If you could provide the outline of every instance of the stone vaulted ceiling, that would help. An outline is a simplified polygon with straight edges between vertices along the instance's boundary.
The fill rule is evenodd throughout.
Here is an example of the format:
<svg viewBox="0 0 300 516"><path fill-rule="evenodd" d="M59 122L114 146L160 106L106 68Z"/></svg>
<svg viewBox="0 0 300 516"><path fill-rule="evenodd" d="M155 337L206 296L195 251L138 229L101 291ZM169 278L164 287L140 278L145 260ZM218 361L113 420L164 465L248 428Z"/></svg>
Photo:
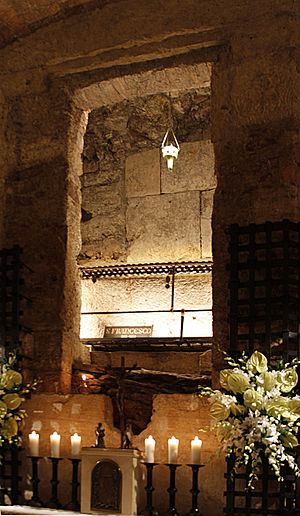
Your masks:
<svg viewBox="0 0 300 516"><path fill-rule="evenodd" d="M76 14L99 7L100 7L113 0L0 0L0 48L15 40L32 32L43 26L47 25L53 22L70 16Z"/></svg>

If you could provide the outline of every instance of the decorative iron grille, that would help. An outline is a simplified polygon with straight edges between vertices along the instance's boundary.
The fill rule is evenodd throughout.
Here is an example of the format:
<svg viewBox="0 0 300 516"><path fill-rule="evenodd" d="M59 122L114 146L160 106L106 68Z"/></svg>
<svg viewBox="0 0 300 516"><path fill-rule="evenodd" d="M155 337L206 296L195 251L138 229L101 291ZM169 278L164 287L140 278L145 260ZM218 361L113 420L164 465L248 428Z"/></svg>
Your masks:
<svg viewBox="0 0 300 516"><path fill-rule="evenodd" d="M83 279L91 279L94 281L101 278L109 277L136 276L147 275L170 274L173 272L177 274L206 274L212 271L212 261L203 261L201 262L191 262L169 263L159 263L141 264L123 265L92 267L81 267L81 274Z"/></svg>
<svg viewBox="0 0 300 516"><path fill-rule="evenodd" d="M23 295L21 291L24 281L21 275L22 270L25 266L21 260L22 251L17 245L12 248L0 250L0 348L3 354L5 352L15 351L20 345L20 336L21 332L28 332L32 331L21 323L21 317L23 313L22 308L22 300L31 301Z"/></svg>
<svg viewBox="0 0 300 516"><path fill-rule="evenodd" d="M230 457L227 462L226 487L226 508L224 511L227 516L232 516L239 515L248 516L252 515L269 516L273 515L280 516L300 516L300 502L298 494L299 482L295 480L294 474L286 467L283 468L282 474L284 477L284 481L279 483L266 461L263 462L257 483L253 489L247 489L247 486L250 472L248 467L245 471L234 473L234 457Z"/></svg>
<svg viewBox="0 0 300 516"><path fill-rule="evenodd" d="M300 286L300 224L285 220L281 222L269 222L259 225L252 224L246 227L231 225L230 230L230 346L232 352L239 353L244 350L250 354L256 349L262 351L272 359L281 359L290 360L299 355L299 308Z"/></svg>
<svg viewBox="0 0 300 516"><path fill-rule="evenodd" d="M231 353L238 356L243 350L250 354L255 350L260 350L274 362L281 359L290 360L300 356L299 341L300 255L300 224L285 220L280 222L268 222L258 225L253 224L243 227L232 225L229 230L230 238L230 276L229 287L230 293L229 340ZM234 473L234 459L230 458L227 465L226 506L224 510L227 515L253 515L258 514L262 516L277 515L300 515L300 483L289 469L283 470L284 482L279 483L270 470L267 463L263 464L258 483L253 491L246 490L249 471Z"/></svg>
<svg viewBox="0 0 300 516"><path fill-rule="evenodd" d="M20 489L20 482L22 481L22 477L20 475L21 460L20 459L20 450L17 446L13 446L8 450L2 450L2 455L0 469L0 502L2 505L7 504L7 498L12 506L13 505L20 503L20 498L21 494Z"/></svg>

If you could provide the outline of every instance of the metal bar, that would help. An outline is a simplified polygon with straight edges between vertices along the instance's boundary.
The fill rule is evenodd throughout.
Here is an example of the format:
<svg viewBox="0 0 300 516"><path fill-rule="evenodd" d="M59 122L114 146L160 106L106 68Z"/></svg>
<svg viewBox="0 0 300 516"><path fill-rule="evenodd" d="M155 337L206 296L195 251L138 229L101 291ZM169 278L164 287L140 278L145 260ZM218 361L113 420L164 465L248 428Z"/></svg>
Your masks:
<svg viewBox="0 0 300 516"><path fill-rule="evenodd" d="M107 351L111 352L126 351L151 352L149 351L160 352L199 352L203 353L203 352L211 349L212 338L208 337L202 341L199 339L195 342L185 342L185 340L176 342L164 342L164 339L158 339L153 344L152 338L147 341L140 341L136 338L132 339L122 339L114 341L110 341L106 342L105 339L99 339L91 340L87 339L81 341L83 345L90 347L95 351Z"/></svg>
<svg viewBox="0 0 300 516"><path fill-rule="evenodd" d="M168 352L177 353L175 352L197 353L201 352L202 353L206 351L211 350L211 346L198 344L189 347L171 346L166 347L162 346L158 347L144 347L139 345L135 346L130 346L130 344L115 345L103 344L94 344L90 345L86 343L85 346L91 346L93 351L100 352L107 352L111 353L118 352L126 352L132 351L142 353L151 353L149 352L162 353Z"/></svg>
<svg viewBox="0 0 300 516"><path fill-rule="evenodd" d="M290 266L289 268L288 263L290 256L290 250L287 241L289 237L289 223L285 220L283 224L283 260L285 264L284 271L282 278L283 286L283 294L285 301L282 307L283 314L282 315L282 322L283 326L282 330L283 346L283 360L289 360L289 298L289 294L290 290L289 286L290 280Z"/></svg>
<svg viewBox="0 0 300 516"><path fill-rule="evenodd" d="M248 329L249 333L248 346L248 354L252 353L255 349L256 324L255 315L255 288L254 284L255 280L255 276L256 258L254 246L255 240L255 227L252 223L249 228L249 253L248 257L249 265L249 283L250 283L248 291L249 295L249 314Z"/></svg>
<svg viewBox="0 0 300 516"><path fill-rule="evenodd" d="M100 341L107 342L111 342L115 340L127 341L150 342L155 342L176 343L181 343L180 338L176 337L151 337L147 338L143 337L134 337L132 338L128 337L122 338L124 337L110 338L101 338L95 337L97 338L82 338L81 341L84 342L95 342ZM205 343L214 341L212 336L199 336L197 337L184 337L182 343L193 343L201 342Z"/></svg>
<svg viewBox="0 0 300 516"><path fill-rule="evenodd" d="M300 514L300 478L296 476L295 481L295 508L297 512L298 510ZM299 450L297 451L296 452L296 458L298 467L300 467L300 454Z"/></svg>
<svg viewBox="0 0 300 516"><path fill-rule="evenodd" d="M268 265L265 270L265 294L266 300L264 309L265 325L265 329L266 339L265 343L268 347L268 358L270 358L272 351L271 347L272 345L271 337L272 331L272 323L276 320L281 319L282 315L282 310L277 305L277 310L279 309L280 314L275 315L274 310L272 294L272 268ZM271 254L272 246L272 225L269 221L266 225L266 233L265 250L266 254L265 256L267 264L271 262L272 252ZM256 306L257 309L257 303ZM256 319L257 322L257 316Z"/></svg>
<svg viewBox="0 0 300 516"><path fill-rule="evenodd" d="M272 222L273 231L281 231L282 229L282 221L275 221L277 222ZM257 233L261 232L264 233L265 231L265 223L260 223L262 224L256 224L256 231ZM240 234L248 234L249 226L244 226L239 229ZM291 221L289 221L290 226L293 230L297 231L297 223L295 223Z"/></svg>
<svg viewBox="0 0 300 516"><path fill-rule="evenodd" d="M226 499L226 515L229 516L233 516L235 513L235 481L234 462L234 458L235 457L231 456L227 458L227 473L225 474L226 482L226 489L225 493Z"/></svg>
<svg viewBox="0 0 300 516"><path fill-rule="evenodd" d="M20 479L19 474L19 465L20 467L21 463L19 460L19 451L17 447L13 446L11 449L11 501L12 505L17 505L19 502L19 483Z"/></svg>
<svg viewBox="0 0 300 516"><path fill-rule="evenodd" d="M180 339L182 342L183 338L183 333L184 323L185 311L183 308L181 311L181 320L180 335Z"/></svg>
<svg viewBox="0 0 300 516"><path fill-rule="evenodd" d="M175 267L173 267L172 270L172 278L171 295L171 306L170 311L174 312L174 305L175 287Z"/></svg>
<svg viewBox="0 0 300 516"><path fill-rule="evenodd" d="M297 226L298 226L298 265L297 269L298 271L297 292L298 296L300 296L300 272L299 274L300 268L300 221ZM297 352L297 356L299 359L300 355L300 305L298 302L297 304L297 308L298 306L297 313L298 317L297 332L297 344L296 348ZM297 508L299 507L300 509L300 481L298 477L297 476L296 485L296 492ZM298 458L299 456L299 451L298 453Z"/></svg>
<svg viewBox="0 0 300 516"><path fill-rule="evenodd" d="M175 270L176 274L206 274L212 271L212 261L204 261L202 262L190 262L168 263L159 263L124 265L105 266L95 267L81 267L81 275L83 279L91 279L95 281L100 278L108 278L118 276L145 275L151 275L168 274L173 267Z"/></svg>
<svg viewBox="0 0 300 516"><path fill-rule="evenodd" d="M229 318L230 318L229 331L229 345L232 352L235 353L237 352L238 318L237 309L238 311L238 227L236 224L230 226L230 265L229 292L230 313Z"/></svg>
<svg viewBox="0 0 300 516"><path fill-rule="evenodd" d="M81 312L81 315L103 315L124 314L155 313L170 313L170 310L138 310L134 311L109 311L103 312L99 311L87 312ZM213 310L211 309L185 309L185 312L210 312ZM172 310L173 313L181 313L183 309L175 309L177 310Z"/></svg>

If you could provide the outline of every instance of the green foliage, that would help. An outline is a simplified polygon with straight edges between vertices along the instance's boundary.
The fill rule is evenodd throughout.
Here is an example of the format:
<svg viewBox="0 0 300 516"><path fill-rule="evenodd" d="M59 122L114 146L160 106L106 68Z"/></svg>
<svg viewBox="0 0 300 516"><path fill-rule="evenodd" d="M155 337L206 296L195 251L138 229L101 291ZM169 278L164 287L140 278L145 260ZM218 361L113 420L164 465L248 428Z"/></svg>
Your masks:
<svg viewBox="0 0 300 516"><path fill-rule="evenodd" d="M20 423L27 415L22 406L26 396L36 389L39 381L35 380L31 383L24 384L22 375L17 369L17 360L15 355L11 354L7 357L1 358L0 365L0 449L6 449L12 446L20 445L20 440L18 434Z"/></svg>

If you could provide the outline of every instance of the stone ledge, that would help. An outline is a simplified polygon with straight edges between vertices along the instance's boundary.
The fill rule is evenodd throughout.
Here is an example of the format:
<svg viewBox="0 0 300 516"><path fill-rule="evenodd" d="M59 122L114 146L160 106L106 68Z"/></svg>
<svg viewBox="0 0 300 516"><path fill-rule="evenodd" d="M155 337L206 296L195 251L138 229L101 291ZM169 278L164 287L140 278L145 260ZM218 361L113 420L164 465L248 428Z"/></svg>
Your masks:
<svg viewBox="0 0 300 516"><path fill-rule="evenodd" d="M0 505L0 514L10 516L16 515L29 516L33 515L50 516L90 516L90 515L82 513L70 511L50 509L48 508L40 508L32 507L24 505L16 505L12 506L4 505ZM108 515L106 516L117 516L115 515Z"/></svg>

